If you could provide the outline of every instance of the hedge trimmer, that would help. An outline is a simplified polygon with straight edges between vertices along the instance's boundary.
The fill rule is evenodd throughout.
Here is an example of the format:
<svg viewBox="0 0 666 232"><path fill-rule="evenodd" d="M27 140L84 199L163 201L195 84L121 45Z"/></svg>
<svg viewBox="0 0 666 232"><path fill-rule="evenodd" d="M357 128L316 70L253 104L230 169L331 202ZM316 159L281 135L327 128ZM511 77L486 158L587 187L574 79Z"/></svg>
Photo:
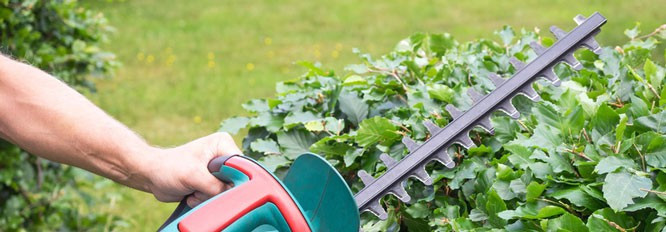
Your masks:
<svg viewBox="0 0 666 232"><path fill-rule="evenodd" d="M451 105L445 107L454 120L442 129L428 120L424 124L432 136L421 145L406 136L402 139L410 154L398 162L384 153L379 157L387 168L385 173L376 178L362 170L357 173L365 187L353 196L343 178L321 157L311 154L305 154L296 159L282 181L253 160L242 156L220 157L211 162L209 169L220 179L234 184L233 188L214 197L191 210L182 202L160 230L170 231L357 231L360 223L359 212L369 211L384 221L388 216L379 201L387 194L394 195L403 202L410 202L411 198L404 189L404 182L410 177L414 177L427 185L433 184L432 178L426 173L425 165L435 160L452 169L455 165L447 151L455 143L467 149L475 145L469 136L470 131L477 126L492 134L494 130L489 118L494 111L499 110L516 120L521 115L511 102L516 95L523 95L536 102L541 98L531 85L541 76L558 87L560 82L552 69L562 61L578 71L582 66L572 55L581 45L600 55L601 48L594 38L606 20L601 14L595 13L588 18L579 15L574 18L578 26L568 33L554 26L549 28L558 40L548 49L533 41L530 45L538 56L531 62L526 64L514 57L509 60L517 71L511 78L505 79L495 73L487 76L496 86L495 90L484 96L470 88L467 93L474 103L467 111L463 112Z"/></svg>

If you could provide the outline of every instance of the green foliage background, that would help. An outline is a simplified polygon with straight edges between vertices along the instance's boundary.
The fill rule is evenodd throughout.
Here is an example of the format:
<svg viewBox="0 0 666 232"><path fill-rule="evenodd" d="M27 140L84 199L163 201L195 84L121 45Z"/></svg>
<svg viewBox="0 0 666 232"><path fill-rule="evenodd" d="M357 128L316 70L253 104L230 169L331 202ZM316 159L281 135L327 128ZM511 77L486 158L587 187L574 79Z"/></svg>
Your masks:
<svg viewBox="0 0 666 232"><path fill-rule="evenodd" d="M0 140L0 231L60 231L111 230L125 224L118 215L108 215L107 205L112 198L108 195L100 196L89 194L85 189L99 188L108 181L99 181L83 171L38 158L29 154L15 146ZM0 2L0 48L2 53L45 70L69 84L82 90L95 90L89 79L91 74L98 75L108 74L115 64L113 54L101 50L97 45L105 40L110 28L101 14L79 7L75 1L43 0L5 0Z"/></svg>
<svg viewBox="0 0 666 232"><path fill-rule="evenodd" d="M433 162L427 168L436 183L432 186L426 186L410 178L406 188L414 200L406 205L390 195L382 203L389 211L389 221L378 221L367 214L362 217L364 231L483 231L500 229L526 231L661 231L666 223L666 172L666 89L664 85L666 70L651 59L665 54L652 52L664 38L666 25L643 37L637 27L624 32L631 40L620 47L605 47L600 57L584 49L575 54L585 67L578 72L561 63L554 70L563 81L562 87L556 88L541 80L534 85L544 100L535 103L521 96L513 99L522 115L516 122L499 113L490 118L496 129L494 137L476 129L471 136L477 147L466 150L456 147L450 149L457 166L451 170ZM382 152L401 160L408 152L399 139L404 135L423 142L429 135L422 122L427 119L445 127L452 119L443 108L448 103L467 110L472 101L464 94L469 87L485 94L495 88L486 77L492 71L507 77L516 71L507 61L512 55L527 62L537 55L526 45L535 40L548 47L555 39L538 31L522 30L518 33L508 26L496 32L501 42L485 39L459 43L448 34L416 34L400 42L392 52L378 58L356 51L363 63L346 66L350 74L342 77L313 63L301 62L309 71L299 79L277 83L275 97L252 100L242 105L252 116L233 117L224 121L220 130L234 133L247 126L249 131L242 144L246 154L258 159L270 169L280 173L286 170L292 160L300 154L309 151L325 156L345 177L355 192L363 187L356 175L357 170L364 170L378 177L387 168L377 159Z"/></svg>

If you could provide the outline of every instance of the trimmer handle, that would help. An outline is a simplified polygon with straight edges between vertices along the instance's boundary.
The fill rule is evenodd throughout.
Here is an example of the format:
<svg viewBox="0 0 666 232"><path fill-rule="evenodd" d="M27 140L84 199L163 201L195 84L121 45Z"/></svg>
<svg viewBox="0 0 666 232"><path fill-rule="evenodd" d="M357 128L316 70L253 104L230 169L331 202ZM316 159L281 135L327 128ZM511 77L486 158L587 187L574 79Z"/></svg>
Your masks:
<svg viewBox="0 0 666 232"><path fill-rule="evenodd" d="M275 176L274 176L255 161L244 156L235 155L215 158L208 165L208 169L219 179L235 186L230 189L221 193L193 208L188 207L184 199L159 230L166 231L249 231L254 229L267 226L285 231L310 231L310 227L299 207Z"/></svg>

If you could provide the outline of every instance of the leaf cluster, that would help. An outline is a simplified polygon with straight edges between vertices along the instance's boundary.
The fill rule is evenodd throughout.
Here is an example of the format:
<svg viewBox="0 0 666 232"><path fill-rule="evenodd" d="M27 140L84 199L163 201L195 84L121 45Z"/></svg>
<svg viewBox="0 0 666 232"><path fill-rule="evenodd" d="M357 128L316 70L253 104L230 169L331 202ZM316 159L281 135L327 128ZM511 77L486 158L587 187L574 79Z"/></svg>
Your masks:
<svg viewBox="0 0 666 232"><path fill-rule="evenodd" d="M426 186L414 179L407 180L406 189L414 200L406 205L390 195L381 202L389 213L388 221L379 221L365 213L362 218L364 231L481 231L496 230L531 231L660 231L666 224L666 105L665 67L650 60L653 48L665 37L658 35L642 38L630 37L631 41L618 48L605 47L599 56L586 49L574 53L585 67L578 72L563 63L553 68L562 81L562 87L553 87L543 80L533 84L543 100L535 103L522 96L514 97L513 102L522 114L516 121L498 112L491 117L496 133L492 136L479 129L472 131L471 137L477 146L468 150L457 147L450 148L457 167L450 169L433 162L426 167L434 180L433 186ZM234 117L224 121L220 130L235 133L244 127L249 129L242 146L246 154L258 159L273 171L281 174L297 156L305 152L313 152L326 158L340 171L354 192L364 187L355 173L360 169L377 177L387 169L378 157L383 152L398 160L409 154L400 140L404 135L421 142L430 136L423 124L423 120L431 120L443 128L453 120L443 107L450 103L461 109L468 109L473 103L465 93L469 87L486 94L496 88L486 77L491 71L508 78L516 71L508 62L512 55L527 63L537 56L527 45L534 40L550 47L556 40L536 31L521 30L518 35L511 27L506 26L497 32L502 42L484 39L461 43L448 34L416 34L400 42L392 52L377 58L358 52L363 63L348 65L346 76L339 76L317 64L301 62L309 70L299 79L278 83L276 97L252 100L242 106L252 115Z"/></svg>

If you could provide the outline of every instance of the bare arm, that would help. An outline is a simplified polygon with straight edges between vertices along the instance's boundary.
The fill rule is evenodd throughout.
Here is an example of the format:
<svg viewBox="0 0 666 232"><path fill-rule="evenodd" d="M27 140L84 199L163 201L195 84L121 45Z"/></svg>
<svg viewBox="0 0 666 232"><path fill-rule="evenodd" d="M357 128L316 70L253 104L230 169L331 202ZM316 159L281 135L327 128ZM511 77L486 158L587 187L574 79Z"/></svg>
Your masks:
<svg viewBox="0 0 666 232"><path fill-rule="evenodd" d="M224 190L226 186L207 171L206 165L215 156L241 153L228 134L217 133L194 141L179 147L168 149L152 147L136 134L101 110L76 91L43 71L0 55L0 137L16 144L31 153L54 161L77 166L133 188L153 193L160 201L177 201L187 195L194 193L188 200L188 204L194 205Z"/></svg>

